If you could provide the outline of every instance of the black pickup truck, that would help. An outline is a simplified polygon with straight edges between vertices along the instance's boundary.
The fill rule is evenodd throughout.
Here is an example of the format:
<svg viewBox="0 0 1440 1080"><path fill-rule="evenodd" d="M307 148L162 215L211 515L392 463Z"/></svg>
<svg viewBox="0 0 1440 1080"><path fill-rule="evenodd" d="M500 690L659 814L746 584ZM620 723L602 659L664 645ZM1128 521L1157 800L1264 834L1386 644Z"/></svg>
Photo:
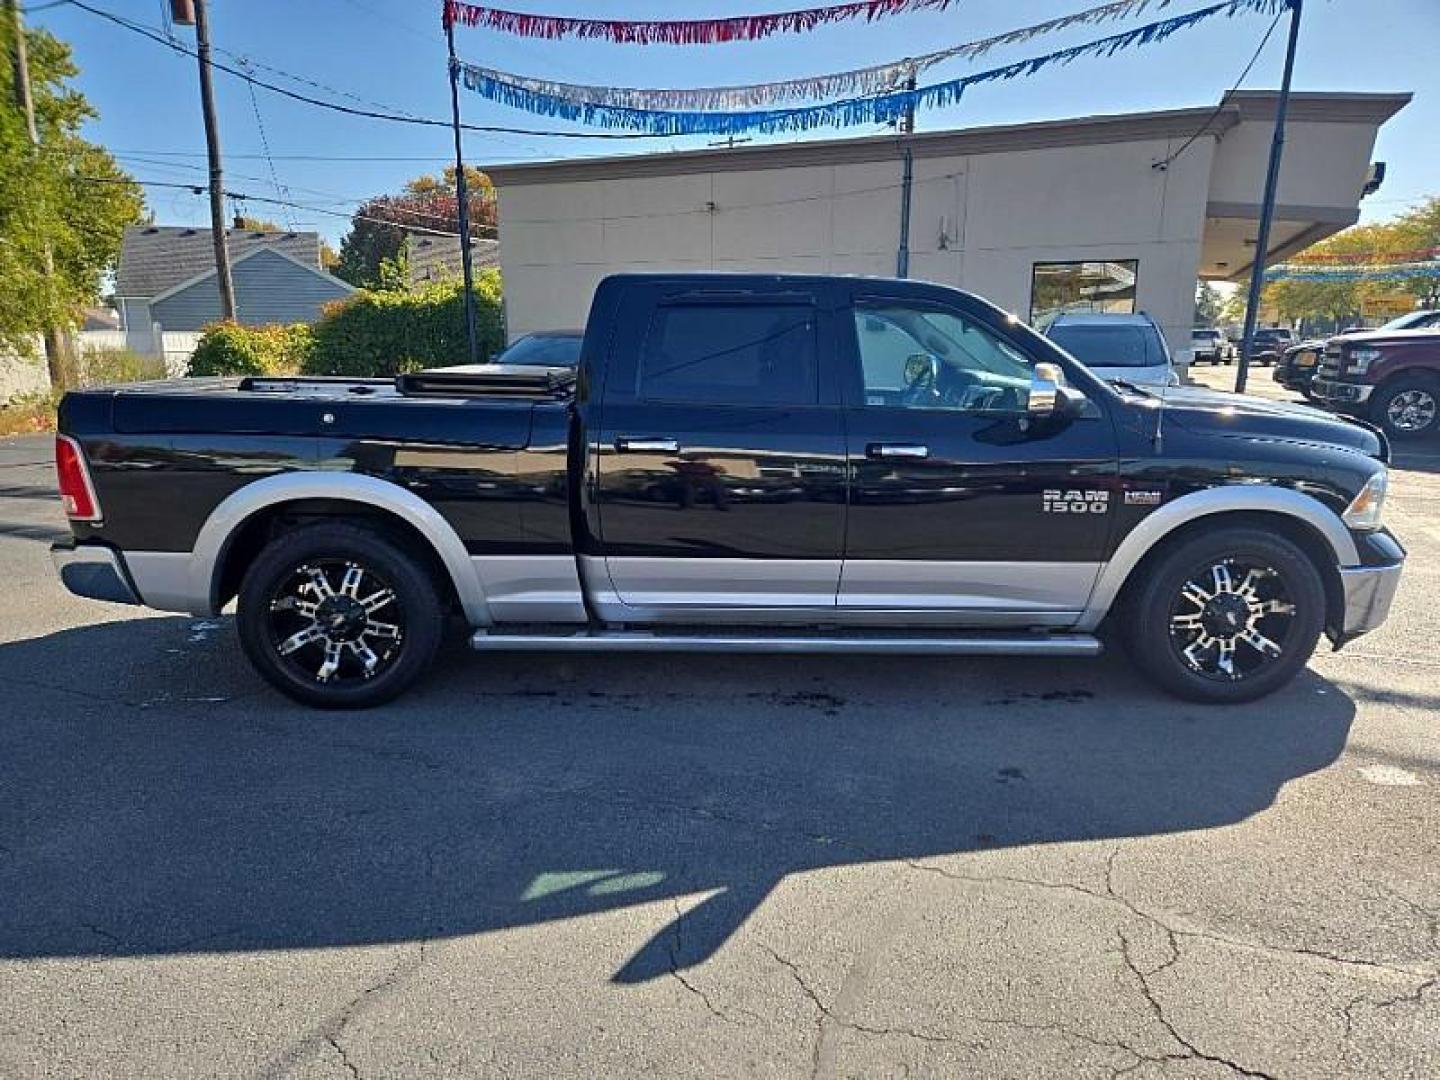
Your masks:
<svg viewBox="0 0 1440 1080"><path fill-rule="evenodd" d="M292 378L200 379L69 393L61 404L57 471L74 538L53 551L63 582L78 595L209 615L237 600L239 641L261 674L288 695L321 706L364 706L389 699L415 680L434 656L449 612L464 616L476 650L747 651L1094 656L1102 621L1114 627L1144 671L1170 692L1213 703L1254 699L1291 679L1325 632L1338 647L1386 618L1405 553L1382 524L1389 445L1367 424L1249 398L1104 382L1014 317L968 293L909 281L794 276L642 275L609 277L595 293L578 369L511 366L435 369L390 381Z"/></svg>

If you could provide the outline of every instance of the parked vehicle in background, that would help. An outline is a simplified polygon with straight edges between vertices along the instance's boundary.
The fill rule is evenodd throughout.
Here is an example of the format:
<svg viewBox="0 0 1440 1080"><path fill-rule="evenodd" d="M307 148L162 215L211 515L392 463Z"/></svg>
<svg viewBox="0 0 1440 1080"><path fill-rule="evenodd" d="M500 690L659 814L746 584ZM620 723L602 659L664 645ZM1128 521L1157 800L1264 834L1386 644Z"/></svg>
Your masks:
<svg viewBox="0 0 1440 1080"><path fill-rule="evenodd" d="M506 348L492 358L491 363L509 366L578 367L584 331L578 330L546 330L533 332L518 337Z"/></svg>
<svg viewBox="0 0 1440 1080"><path fill-rule="evenodd" d="M1254 333L1251 354L1251 362L1262 365L1277 364L1286 349L1297 343L1293 331L1286 327L1269 327L1257 329Z"/></svg>
<svg viewBox="0 0 1440 1080"><path fill-rule="evenodd" d="M1386 619L1405 554L1382 524L1389 446L1374 429L1306 407L1176 388L1163 394L1103 379L1012 315L966 292L910 280L775 275L658 274L610 276L596 289L578 369L485 364L367 380L288 377L201 379L69 393L60 406L56 469L73 539L51 549L64 584L84 596L207 615L236 600L240 644L260 674L295 699L332 708L379 704L411 685L435 656L448 612L463 613L476 651L774 652L1095 656L1107 618L1142 669L1169 692L1212 703L1247 701L1283 686L1306 663L1323 631L1338 647Z"/></svg>
<svg viewBox="0 0 1440 1080"><path fill-rule="evenodd" d="M1231 364L1233 357L1230 344L1224 332L1217 328L1196 327L1192 332L1192 359L1193 363L1208 362L1212 364Z"/></svg>
<svg viewBox="0 0 1440 1080"><path fill-rule="evenodd" d="M1328 342L1311 390L1313 399L1330 409L1369 419L1393 438L1413 438L1440 433L1440 327L1433 328L1366 331L1344 335Z"/></svg>
<svg viewBox="0 0 1440 1080"><path fill-rule="evenodd" d="M1279 361L1275 364L1272 376L1275 382L1288 389L1299 392L1307 399L1311 398L1311 386L1320 362L1326 343L1326 339L1313 339L1290 347L1284 350Z"/></svg>
<svg viewBox="0 0 1440 1080"><path fill-rule="evenodd" d="M1169 347L1159 326L1145 313L1130 314L1063 312L1053 317L1044 327L1044 334L1102 379L1117 379L1144 386L1171 386L1179 383Z"/></svg>
<svg viewBox="0 0 1440 1080"><path fill-rule="evenodd" d="M1328 339L1312 339L1286 349L1273 372L1274 381L1287 388L1299 392L1308 399L1312 397L1312 384L1318 371L1328 341L1337 341L1353 334L1369 332L1362 327L1351 327ZM1384 331L1410 329L1440 328L1440 310L1421 310L1408 313L1386 323L1376 329Z"/></svg>

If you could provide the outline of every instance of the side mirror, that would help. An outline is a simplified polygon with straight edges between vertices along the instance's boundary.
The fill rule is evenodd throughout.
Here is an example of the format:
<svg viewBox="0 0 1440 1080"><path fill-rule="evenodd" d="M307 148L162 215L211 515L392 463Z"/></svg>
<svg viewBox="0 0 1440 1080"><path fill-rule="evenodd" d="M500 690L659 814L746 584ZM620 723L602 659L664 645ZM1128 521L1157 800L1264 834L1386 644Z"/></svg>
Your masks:
<svg viewBox="0 0 1440 1080"><path fill-rule="evenodd" d="M1043 362L1034 364L1027 403L1027 412L1034 417L1048 417L1054 415L1060 406L1061 398L1061 389L1065 383L1062 369L1054 363Z"/></svg>

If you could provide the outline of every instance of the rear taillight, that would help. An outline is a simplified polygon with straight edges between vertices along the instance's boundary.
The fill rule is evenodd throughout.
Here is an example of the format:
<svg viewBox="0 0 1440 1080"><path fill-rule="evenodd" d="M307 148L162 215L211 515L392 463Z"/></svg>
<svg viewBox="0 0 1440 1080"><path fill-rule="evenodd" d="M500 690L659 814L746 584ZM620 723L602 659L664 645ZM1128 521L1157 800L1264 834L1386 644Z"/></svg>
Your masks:
<svg viewBox="0 0 1440 1080"><path fill-rule="evenodd" d="M56 435L55 455L59 489L65 512L72 521L95 521L101 518L100 508L92 486L83 454L77 442L69 436Z"/></svg>

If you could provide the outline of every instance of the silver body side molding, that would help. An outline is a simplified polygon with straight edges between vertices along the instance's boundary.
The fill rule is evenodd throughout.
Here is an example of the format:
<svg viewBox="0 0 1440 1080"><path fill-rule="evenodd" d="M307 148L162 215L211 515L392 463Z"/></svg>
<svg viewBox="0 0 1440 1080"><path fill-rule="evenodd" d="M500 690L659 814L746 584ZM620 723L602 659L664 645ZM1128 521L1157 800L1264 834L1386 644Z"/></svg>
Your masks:
<svg viewBox="0 0 1440 1080"><path fill-rule="evenodd" d="M1313 528L1327 541L1334 554L1337 567L1353 566L1359 562L1359 555L1353 539L1339 516L1314 497L1286 488L1264 484L1233 484L1191 493L1164 505L1150 514L1125 537L1100 574L1083 613L1075 629L1082 632L1092 632L1105 616L1131 571L1154 546L1177 527L1209 515L1235 511L1255 511L1281 514L1295 518Z"/></svg>
<svg viewBox="0 0 1440 1080"><path fill-rule="evenodd" d="M149 606L199 615L214 614L216 571L236 530L255 513L284 502L313 498L351 501L392 513L419 531L433 547L452 580L465 615L472 626L486 626L492 621L483 588L460 538L446 520L428 503L399 485L373 477L353 473L295 472L259 479L235 491L218 505L202 527L192 553L125 553L138 590Z"/></svg>
<svg viewBox="0 0 1440 1080"><path fill-rule="evenodd" d="M573 633L513 634L493 629L476 631L470 642L476 651L782 653L926 655L1034 655L1092 657L1102 652L1101 643L1092 636L1077 634L914 636L844 636L820 633L812 635L681 634L622 631L582 631Z"/></svg>
<svg viewBox="0 0 1440 1080"><path fill-rule="evenodd" d="M1037 612L1077 612L1083 607L1095 583L1102 564L1089 562L942 561L930 560L847 560L843 564L838 600L841 609L930 610Z"/></svg>
<svg viewBox="0 0 1440 1080"><path fill-rule="evenodd" d="M552 556L471 556L471 566L484 591L491 618L497 623L585 623L588 619L576 558L569 554Z"/></svg>

